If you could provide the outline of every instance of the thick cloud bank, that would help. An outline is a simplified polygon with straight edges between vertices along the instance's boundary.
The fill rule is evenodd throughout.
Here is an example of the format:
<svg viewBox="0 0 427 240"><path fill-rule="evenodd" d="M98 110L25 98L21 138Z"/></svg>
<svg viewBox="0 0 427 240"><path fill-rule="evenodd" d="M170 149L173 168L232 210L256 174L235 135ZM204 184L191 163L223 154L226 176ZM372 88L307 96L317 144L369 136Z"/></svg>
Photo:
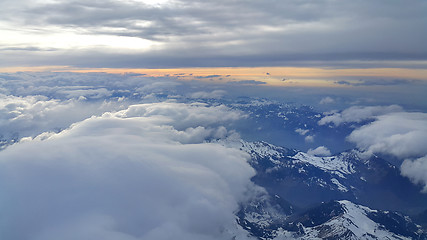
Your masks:
<svg viewBox="0 0 427 240"><path fill-rule="evenodd" d="M250 179L255 172L246 162L247 155L237 150L226 148L217 144L205 143L204 139L225 137L235 134L219 124L240 117L238 113L224 107L207 107L203 105L189 105L173 103L135 105L118 113L106 113L99 117L93 117L72 125L70 128L59 133L45 133L33 139L26 138L0 152L0 231L0 239L32 239L36 240L77 239L85 240L94 239L128 240L145 239L231 239L234 235L230 226L235 226L235 213L239 202L244 200L251 185Z"/></svg>
<svg viewBox="0 0 427 240"><path fill-rule="evenodd" d="M390 153L400 158L419 157L427 154L427 150L425 144L427 141L427 113L418 113L398 112L383 115L377 117L377 120L353 131L348 138L348 140L356 143L358 147L372 152L385 153Z"/></svg>
<svg viewBox="0 0 427 240"><path fill-rule="evenodd" d="M12 139L17 140L23 137L33 137L43 132L50 131L59 131L68 127L73 123L81 121L94 115L98 116L106 112L115 112L126 108L130 105L138 103L157 102L174 99L186 100L187 95L193 98L219 98L227 92L220 90L212 90L204 85L196 83L180 87L181 83L176 79L148 77L144 75L133 74L75 73L50 73L46 72L32 73L22 72L10 74L0 74L0 141L4 140L8 141ZM207 111L214 111L213 108ZM214 112L207 115L214 115ZM179 111L184 111L185 107Z"/></svg>

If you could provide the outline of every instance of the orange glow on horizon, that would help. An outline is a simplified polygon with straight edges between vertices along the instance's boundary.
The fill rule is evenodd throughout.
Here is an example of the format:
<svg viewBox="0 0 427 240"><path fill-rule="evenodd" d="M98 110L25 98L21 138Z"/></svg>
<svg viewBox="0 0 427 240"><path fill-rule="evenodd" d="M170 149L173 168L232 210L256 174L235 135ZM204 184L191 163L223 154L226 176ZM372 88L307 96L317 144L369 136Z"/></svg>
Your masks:
<svg viewBox="0 0 427 240"><path fill-rule="evenodd" d="M427 69L389 68L344 69L322 68L298 67L255 67L251 68L245 67L233 67L227 68L223 67L213 68L181 68L159 69L114 68L76 68L65 66L42 66L38 67L26 67L0 68L0 72L38 72L42 71L61 72L73 72L86 73L101 72L115 74L137 73L155 77L174 76L182 80L195 80L221 82L246 81L258 81L265 82L271 86L293 86L344 87L334 84L334 80L340 79L345 80L349 77L383 77L399 79L406 79L427 80ZM219 76L211 76L213 75L221 75Z"/></svg>

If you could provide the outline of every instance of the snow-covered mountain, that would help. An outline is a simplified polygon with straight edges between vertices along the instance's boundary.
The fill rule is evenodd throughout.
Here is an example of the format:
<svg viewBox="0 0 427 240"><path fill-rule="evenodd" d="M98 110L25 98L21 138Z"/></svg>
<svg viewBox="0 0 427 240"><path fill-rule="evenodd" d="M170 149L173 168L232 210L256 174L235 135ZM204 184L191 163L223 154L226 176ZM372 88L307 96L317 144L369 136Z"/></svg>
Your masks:
<svg viewBox="0 0 427 240"><path fill-rule="evenodd" d="M241 206L241 210L237 214L239 224L246 230L260 239L426 239L427 235L420 226L414 223L411 218L396 211L404 211L408 214L424 208L427 203L426 195L420 194L420 190L399 174L398 168L376 156L368 156L355 149L332 156L326 157L318 157L302 152L277 146L266 142L248 142L241 140L227 140L218 142L226 146L243 150L251 155L250 164L258 171L252 182L265 188L269 194L260 196ZM394 190L387 184L400 184L399 190Z"/></svg>
<svg viewBox="0 0 427 240"><path fill-rule="evenodd" d="M334 156L324 157L313 156L306 153L273 145L265 142L222 141L222 144L245 151L251 155L250 165L258 172L252 181L263 187L274 196L275 195L285 199L296 207L305 208L324 202L340 199L345 199L377 209L390 209L411 214L419 213L427 208L427 195L421 193L420 187L411 183L408 178L402 176L398 168L387 161L375 155L369 156L355 149L343 152Z"/></svg>
<svg viewBox="0 0 427 240"><path fill-rule="evenodd" d="M264 195L241 206L241 210L237 214L237 221L240 226L254 237L265 240L272 239L278 240L285 239L298 239L302 240L315 239L352 239L356 240L365 239L427 239L427 232L419 225L413 222L411 218L400 213L392 211L388 211L374 210L365 206L359 205L347 200L333 201L321 204L302 212L296 212L291 205L277 195L273 196L266 196Z"/></svg>
<svg viewBox="0 0 427 240"><path fill-rule="evenodd" d="M320 204L321 205L299 215L288 224L274 232L274 239L356 239L426 239L426 233L408 217L395 212L374 210L364 206L358 205L346 200L343 200Z"/></svg>

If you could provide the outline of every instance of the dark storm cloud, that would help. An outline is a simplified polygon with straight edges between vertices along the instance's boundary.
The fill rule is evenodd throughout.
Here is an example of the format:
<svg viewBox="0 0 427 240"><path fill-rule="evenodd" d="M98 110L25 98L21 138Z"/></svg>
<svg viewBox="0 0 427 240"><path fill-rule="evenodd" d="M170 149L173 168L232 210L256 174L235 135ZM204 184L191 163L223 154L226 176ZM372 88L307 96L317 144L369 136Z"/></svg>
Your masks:
<svg viewBox="0 0 427 240"><path fill-rule="evenodd" d="M37 3L29 4L21 0L20 2L6 1L0 3L2 18L21 23L34 28L54 27L79 31L83 34L96 35L127 36L156 41L163 44L138 55L126 54L114 49L96 51L85 49L77 49L74 56L69 56L69 52L59 52L54 61L39 52L33 57L23 59L13 55L9 56L12 64L24 63L31 64L40 59L46 64L81 65L92 67L178 67L231 66L269 66L314 64L325 61L333 65L343 61L358 60L427 60L427 31L425 27L427 5L426 1L416 1L409 3L401 1L338 1L261 1L193 1L181 0L168 4L156 6L130 1L58 1L48 4ZM85 61L86 56L91 56L89 61ZM112 58L106 58L102 53L106 54Z"/></svg>

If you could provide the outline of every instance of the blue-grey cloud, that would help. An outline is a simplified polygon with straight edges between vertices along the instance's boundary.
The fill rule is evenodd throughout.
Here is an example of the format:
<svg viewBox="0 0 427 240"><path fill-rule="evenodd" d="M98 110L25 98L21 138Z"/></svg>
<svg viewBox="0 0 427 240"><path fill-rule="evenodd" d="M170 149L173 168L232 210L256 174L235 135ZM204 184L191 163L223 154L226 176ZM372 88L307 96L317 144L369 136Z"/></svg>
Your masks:
<svg viewBox="0 0 427 240"><path fill-rule="evenodd" d="M217 78L221 77L223 75L208 75L206 76L195 76L195 78L202 79Z"/></svg>
<svg viewBox="0 0 427 240"><path fill-rule="evenodd" d="M319 103L320 104L330 104L335 102L336 101L332 98L328 96L323 98L322 98Z"/></svg>
<svg viewBox="0 0 427 240"><path fill-rule="evenodd" d="M340 80L341 81L337 81L333 82L336 84L343 85L350 85L348 86L352 85L352 83L348 81Z"/></svg>
<svg viewBox="0 0 427 240"><path fill-rule="evenodd" d="M335 81L334 83L339 85L358 86L384 86L401 85L414 83L417 81L406 79L373 79L365 80L367 79L363 79L361 80L353 81L349 81L345 80Z"/></svg>
<svg viewBox="0 0 427 240"><path fill-rule="evenodd" d="M238 81L228 82L229 85L262 85L267 84L267 82L255 80L240 80L242 81Z"/></svg>
<svg viewBox="0 0 427 240"><path fill-rule="evenodd" d="M54 48L49 48L31 47L2 47L4 48L0 48L0 51L31 51L55 51L60 49Z"/></svg>

